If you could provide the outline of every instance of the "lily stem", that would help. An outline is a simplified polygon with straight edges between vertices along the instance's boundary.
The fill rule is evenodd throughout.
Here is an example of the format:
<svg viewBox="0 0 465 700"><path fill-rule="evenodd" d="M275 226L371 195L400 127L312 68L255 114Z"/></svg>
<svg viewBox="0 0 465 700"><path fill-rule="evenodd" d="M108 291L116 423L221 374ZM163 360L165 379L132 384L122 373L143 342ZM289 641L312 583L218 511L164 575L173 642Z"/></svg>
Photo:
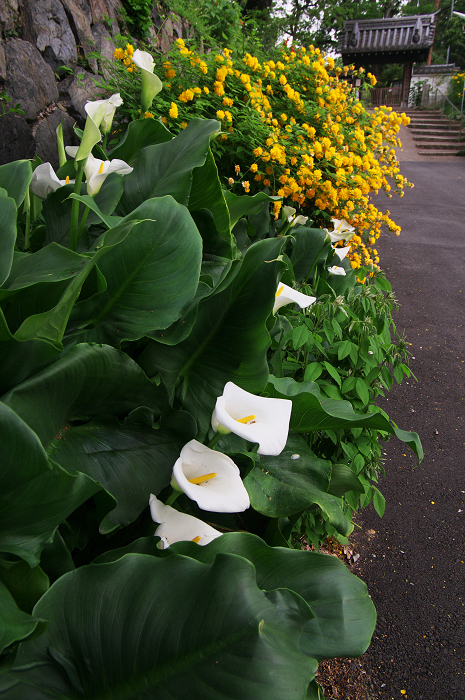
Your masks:
<svg viewBox="0 0 465 700"><path fill-rule="evenodd" d="M76 251L79 240L79 228L78 224L79 216L79 200L73 198L72 204L69 246L70 250ZM74 193L80 195L81 191L81 187L86 159L79 161L75 180Z"/></svg>
<svg viewBox="0 0 465 700"><path fill-rule="evenodd" d="M25 233L25 248L27 251L30 247L30 230L31 212L30 210L31 206L30 201L29 190L28 189L24 202L24 208L26 212Z"/></svg>
<svg viewBox="0 0 465 700"><path fill-rule="evenodd" d="M175 490L173 489L172 493L167 499L165 503L165 505L171 506L179 496L182 492L177 490Z"/></svg>
<svg viewBox="0 0 465 700"><path fill-rule="evenodd" d="M208 442L207 447L211 449L212 449L223 436L222 434L218 432L217 434L216 432L212 439Z"/></svg>
<svg viewBox="0 0 465 700"><path fill-rule="evenodd" d="M90 208L86 205L79 227L77 235L77 239L78 243L81 238L86 221L90 210Z"/></svg>
<svg viewBox="0 0 465 700"><path fill-rule="evenodd" d="M102 150L106 153L107 144L108 134L105 134L103 140L102 146Z"/></svg>

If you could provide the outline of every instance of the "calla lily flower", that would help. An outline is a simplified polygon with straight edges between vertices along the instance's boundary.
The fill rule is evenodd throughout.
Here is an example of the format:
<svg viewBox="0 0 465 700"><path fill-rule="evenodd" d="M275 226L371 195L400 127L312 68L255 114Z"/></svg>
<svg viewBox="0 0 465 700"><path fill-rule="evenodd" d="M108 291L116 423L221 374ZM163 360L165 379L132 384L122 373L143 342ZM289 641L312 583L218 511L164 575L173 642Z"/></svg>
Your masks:
<svg viewBox="0 0 465 700"><path fill-rule="evenodd" d="M34 170L30 186L32 193L45 200L48 194L69 183L74 183L74 180L70 181L68 176L65 180L60 180L57 176L51 164L47 162L40 165Z"/></svg>
<svg viewBox="0 0 465 700"><path fill-rule="evenodd" d="M191 440L182 449L180 455L173 468L173 476L172 487L181 489L190 499L195 500L201 509L213 512L235 513L245 511L250 505L249 496L243 484L238 467L230 458L220 452L211 449L195 440Z"/></svg>
<svg viewBox="0 0 465 700"><path fill-rule="evenodd" d="M203 546L223 534L202 521L194 517L184 513L179 512L170 506L164 504L151 493L149 502L152 519L160 525L154 533L161 538L161 548L165 549L175 542L182 541L194 541Z"/></svg>
<svg viewBox="0 0 465 700"><path fill-rule="evenodd" d="M349 241L355 233L355 228L353 227L344 220L340 220L332 218L331 221L334 226L334 230L330 231L326 230L329 237L332 243L342 240Z"/></svg>
<svg viewBox="0 0 465 700"><path fill-rule="evenodd" d="M151 108L153 99L161 90L163 86L162 83L156 74L154 74L154 61L150 53L137 49L132 56L132 60L137 67L141 70L142 89L141 94L141 111L142 115Z"/></svg>
<svg viewBox="0 0 465 700"><path fill-rule="evenodd" d="M105 135L111 127L112 120L117 106L121 105L123 102L118 92L108 99L85 103L85 110L88 116L86 122L80 146L78 148L75 157L75 163L86 159L90 154L93 148L101 140L101 133L100 129L101 125Z"/></svg>
<svg viewBox="0 0 465 700"><path fill-rule="evenodd" d="M287 219L287 221L291 224L291 228L297 224L301 224L304 225L309 218L301 215L295 216L296 209L292 207L288 206L284 206L282 210L283 212L283 219Z"/></svg>
<svg viewBox="0 0 465 700"><path fill-rule="evenodd" d="M292 303L297 303L302 308L306 308L316 301L316 297L310 296L302 293L284 284L279 284L276 294L273 310L274 315L278 309L285 305Z"/></svg>
<svg viewBox="0 0 465 700"><path fill-rule="evenodd" d="M334 253L338 256L341 261L346 257L349 252L351 248L351 246L350 245L342 248L333 248Z"/></svg>
<svg viewBox="0 0 465 700"><path fill-rule="evenodd" d="M279 455L286 445L292 406L292 401L284 399L258 397L242 389L229 381L224 388L223 395L217 398L216 405L212 417L212 426L215 431L222 433L232 432L249 441L259 443L258 454L269 455Z"/></svg>
<svg viewBox="0 0 465 700"><path fill-rule="evenodd" d="M328 268L328 272L332 275L346 276L346 271L343 267L333 266Z"/></svg>
<svg viewBox="0 0 465 700"><path fill-rule="evenodd" d="M114 159L110 161L105 161L95 158L91 153L87 159L84 171L86 178L87 191L89 195L93 196L97 194L106 178L110 173L115 172L124 175L131 173L133 168L124 161L119 159ZM76 146L67 146L66 150L69 155L74 157L78 149Z"/></svg>

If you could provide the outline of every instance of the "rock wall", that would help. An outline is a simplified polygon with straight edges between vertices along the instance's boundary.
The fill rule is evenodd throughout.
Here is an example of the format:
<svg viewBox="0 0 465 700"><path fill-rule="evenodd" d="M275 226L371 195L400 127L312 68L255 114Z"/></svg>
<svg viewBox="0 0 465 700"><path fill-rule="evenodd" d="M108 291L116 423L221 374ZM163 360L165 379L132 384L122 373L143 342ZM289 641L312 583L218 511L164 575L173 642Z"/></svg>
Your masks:
<svg viewBox="0 0 465 700"><path fill-rule="evenodd" d="M115 48L114 37L119 34L128 35L124 20L121 0L0 0L0 93L4 92L11 97L11 106L19 103L25 114L21 116L8 111L8 103L3 101L4 115L0 105L0 165L21 158L33 158L36 153L45 161L50 161L54 167L58 166L55 129L62 123L66 145L78 144L73 129L75 123L82 127L85 121L84 105L89 100L98 98L98 92L93 79L102 74L103 68L91 53L98 51L103 56L111 59ZM171 14L165 20L154 2L150 43L154 51L166 52L177 38L186 35L187 28L180 18Z"/></svg>

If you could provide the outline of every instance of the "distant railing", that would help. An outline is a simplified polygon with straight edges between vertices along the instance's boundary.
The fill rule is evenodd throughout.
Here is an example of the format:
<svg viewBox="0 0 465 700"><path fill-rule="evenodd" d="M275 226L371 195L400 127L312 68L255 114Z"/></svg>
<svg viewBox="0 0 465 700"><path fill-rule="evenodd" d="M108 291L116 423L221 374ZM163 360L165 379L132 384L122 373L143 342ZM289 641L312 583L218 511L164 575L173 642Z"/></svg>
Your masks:
<svg viewBox="0 0 465 700"><path fill-rule="evenodd" d="M383 105L390 106L400 106L402 99L402 86L393 87L371 88L370 95L371 104L375 107Z"/></svg>

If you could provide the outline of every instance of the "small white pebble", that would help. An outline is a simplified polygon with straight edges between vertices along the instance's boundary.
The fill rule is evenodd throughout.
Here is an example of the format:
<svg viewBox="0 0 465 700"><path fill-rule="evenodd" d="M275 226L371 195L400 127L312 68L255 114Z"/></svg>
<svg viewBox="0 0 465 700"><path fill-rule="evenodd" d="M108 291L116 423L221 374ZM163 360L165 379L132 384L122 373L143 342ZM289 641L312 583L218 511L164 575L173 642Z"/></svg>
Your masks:
<svg viewBox="0 0 465 700"><path fill-rule="evenodd" d="M300 455L298 454L293 454L291 457L292 460L296 460L300 458Z"/></svg>

